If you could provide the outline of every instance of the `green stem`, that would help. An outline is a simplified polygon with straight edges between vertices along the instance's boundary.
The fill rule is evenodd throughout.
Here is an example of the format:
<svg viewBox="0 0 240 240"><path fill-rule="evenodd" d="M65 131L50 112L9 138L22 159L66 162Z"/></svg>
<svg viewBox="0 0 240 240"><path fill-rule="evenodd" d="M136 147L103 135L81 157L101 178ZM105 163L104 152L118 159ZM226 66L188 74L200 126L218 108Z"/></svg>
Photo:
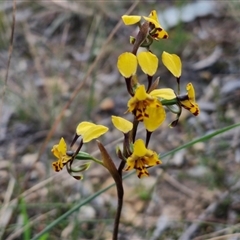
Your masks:
<svg viewBox="0 0 240 240"><path fill-rule="evenodd" d="M80 155L76 155L75 159L82 160L92 160L97 163L102 165L103 166L104 166L103 162L101 160L97 159L90 155L85 159L82 159L84 158Z"/></svg>
<svg viewBox="0 0 240 240"><path fill-rule="evenodd" d="M163 104L162 105L168 106L166 105L171 105L178 104L178 99L176 98L168 100L166 99L162 99L159 101Z"/></svg>
<svg viewBox="0 0 240 240"><path fill-rule="evenodd" d="M104 166L103 162L98 159L97 159L93 157L91 159L95 162L102 165L103 166Z"/></svg>
<svg viewBox="0 0 240 240"><path fill-rule="evenodd" d="M178 96L180 93L180 77L177 78L178 90Z"/></svg>

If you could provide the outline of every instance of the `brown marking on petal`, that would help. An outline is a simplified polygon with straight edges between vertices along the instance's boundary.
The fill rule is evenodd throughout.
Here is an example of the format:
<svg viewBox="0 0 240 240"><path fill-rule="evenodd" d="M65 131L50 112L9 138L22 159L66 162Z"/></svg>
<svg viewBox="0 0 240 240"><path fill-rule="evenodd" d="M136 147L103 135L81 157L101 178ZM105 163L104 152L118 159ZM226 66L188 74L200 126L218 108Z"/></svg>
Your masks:
<svg viewBox="0 0 240 240"><path fill-rule="evenodd" d="M160 164L162 162L158 160L157 162L156 160L156 164Z"/></svg>
<svg viewBox="0 0 240 240"><path fill-rule="evenodd" d="M138 178L142 178L140 177L144 174L148 176L149 176L149 173L146 171L141 171L140 173L139 171Z"/></svg>
<svg viewBox="0 0 240 240"><path fill-rule="evenodd" d="M136 118L138 121L142 121L143 120L143 116L141 112L140 114L138 114L137 113Z"/></svg>
<svg viewBox="0 0 240 240"><path fill-rule="evenodd" d="M196 117L199 113L200 112L199 109L197 109L193 112L192 112Z"/></svg>
<svg viewBox="0 0 240 240"><path fill-rule="evenodd" d="M144 112L144 117L149 118L149 114L145 113Z"/></svg>
<svg viewBox="0 0 240 240"><path fill-rule="evenodd" d="M155 39L159 38L158 37L158 34L154 33L156 34L151 34L151 37Z"/></svg>
<svg viewBox="0 0 240 240"><path fill-rule="evenodd" d="M155 29L160 32L164 29L161 28L157 28Z"/></svg>
<svg viewBox="0 0 240 240"><path fill-rule="evenodd" d="M167 39L168 37L168 35L166 33L163 37L163 39Z"/></svg>
<svg viewBox="0 0 240 240"><path fill-rule="evenodd" d="M130 168L130 166L127 166L125 169L125 171L128 171Z"/></svg>
<svg viewBox="0 0 240 240"><path fill-rule="evenodd" d="M183 105L184 108L190 111L191 108L184 106Z"/></svg>
<svg viewBox="0 0 240 240"><path fill-rule="evenodd" d="M54 162L53 164L52 162L52 166L54 170L54 171L59 172L61 169L62 171L62 169L59 164L58 162Z"/></svg>

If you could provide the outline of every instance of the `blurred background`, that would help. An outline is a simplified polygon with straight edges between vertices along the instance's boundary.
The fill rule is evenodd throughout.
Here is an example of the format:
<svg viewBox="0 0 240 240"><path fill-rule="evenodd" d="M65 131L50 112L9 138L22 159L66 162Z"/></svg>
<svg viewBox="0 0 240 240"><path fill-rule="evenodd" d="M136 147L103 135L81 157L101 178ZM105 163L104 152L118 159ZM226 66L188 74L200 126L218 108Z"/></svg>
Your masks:
<svg viewBox="0 0 240 240"><path fill-rule="evenodd" d="M186 84L191 81L195 88L197 101L202 112L197 118L184 110L177 127L171 129L167 126L175 118L170 112L167 116L167 121L154 133L150 143L150 148L163 154L196 138L240 121L239 111L240 99L240 2L231 0L227 1L192 1L188 0L142 1L66 1L48 0L24 1L16 0L16 11L13 10L13 1L1 1L0 6L0 184L0 239L31 239L52 222L81 201L113 182L105 169L95 164L85 173L83 181L78 181L68 175L66 169L59 173L53 171L51 165L55 159L51 152L52 145L57 144L62 136L70 143L78 123L85 120L107 125L111 132L100 139L114 157L115 149L120 142L121 134L111 126L111 114L123 116L127 109L126 105L129 98L123 77L119 73L116 66L118 56L123 52L130 51L129 36L136 34L136 27L120 25L122 15L131 8L131 14L147 16L154 8L158 13L161 24L169 32L169 39L153 43L152 50L160 59L163 51L177 54L181 57L183 66L180 91L184 94ZM204 142L200 142L187 149L183 149L163 159L163 165L151 169L149 178L138 179L135 174L124 180L125 198L120 227L120 239L183 239L240 239L240 199L239 188L240 166L240 129L239 127ZM116 208L116 190L111 188L66 218L39 239L111 239L114 215ZM176 80L160 61L156 77L160 76L159 87L169 87L176 89ZM83 150L98 156L97 147L94 142L86 145ZM146 76L139 72L139 82L147 83ZM13 46L11 42L11 33L14 29ZM9 71L8 70L9 52L11 56ZM143 130L138 136L145 135Z"/></svg>

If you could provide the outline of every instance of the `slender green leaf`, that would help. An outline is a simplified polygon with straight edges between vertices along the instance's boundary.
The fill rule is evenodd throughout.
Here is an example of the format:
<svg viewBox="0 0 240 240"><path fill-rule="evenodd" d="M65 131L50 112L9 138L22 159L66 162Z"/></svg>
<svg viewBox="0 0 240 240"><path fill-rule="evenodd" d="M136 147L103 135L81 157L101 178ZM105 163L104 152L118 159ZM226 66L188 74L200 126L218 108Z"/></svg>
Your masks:
<svg viewBox="0 0 240 240"><path fill-rule="evenodd" d="M28 216L26 204L24 198L21 198L20 201L20 208L21 214L23 218L24 230L23 235L23 239L25 240L29 240L30 238L31 231L30 230L29 222L29 218Z"/></svg>
<svg viewBox="0 0 240 240"><path fill-rule="evenodd" d="M161 154L161 158L163 158L167 156L172 155L176 152L177 152L185 148L188 148L199 142L203 142L208 140L218 135L228 131L234 128L239 127L240 127L240 123L237 123L218 130L214 131L211 133L205 135L199 138L193 140L174 149L164 154Z"/></svg>

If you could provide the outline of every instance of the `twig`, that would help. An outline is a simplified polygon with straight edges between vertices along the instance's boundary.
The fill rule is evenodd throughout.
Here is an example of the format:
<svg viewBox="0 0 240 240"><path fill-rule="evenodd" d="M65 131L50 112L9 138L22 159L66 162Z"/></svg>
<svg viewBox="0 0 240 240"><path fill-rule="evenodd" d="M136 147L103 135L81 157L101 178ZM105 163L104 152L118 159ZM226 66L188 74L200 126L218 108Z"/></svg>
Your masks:
<svg viewBox="0 0 240 240"><path fill-rule="evenodd" d="M201 224L201 221L204 221L208 215L215 211L215 210L219 204L221 202L228 196L229 192L227 191L223 193L216 202L214 202L208 206L205 210L198 218L199 222L196 222L192 223L182 235L179 239L180 240L190 240L192 236L198 229Z"/></svg>
<svg viewBox="0 0 240 240"><path fill-rule="evenodd" d="M8 224L12 215L13 209L10 209L8 208L9 204L13 191L15 184L15 180L12 176L10 179L6 193L4 197L4 201L3 206L1 209L0 214L1 218L0 219L0 227L1 225L0 234L0 238L1 240L3 233L4 235L5 228Z"/></svg>
<svg viewBox="0 0 240 240"><path fill-rule="evenodd" d="M77 2L73 2L63 1L55 0L43 1L43 0L39 3L50 5L48 4L52 3L65 10L66 10L79 14L86 16L93 16L94 12L92 9L86 8L81 2L81 6L77 4L75 3Z"/></svg>
<svg viewBox="0 0 240 240"><path fill-rule="evenodd" d="M208 215L214 212L218 205L228 197L231 192L232 191L236 191L234 190L239 189L240 182L238 182L233 186L231 187L229 191L226 191L221 194L218 199L218 200L209 205L204 211L198 218L199 222L195 222L191 224L181 236L179 239L180 240L188 240L192 239L192 235L196 232L201 224L201 222L205 220Z"/></svg>
<svg viewBox="0 0 240 240"><path fill-rule="evenodd" d="M207 239L209 240L219 240L232 239L234 237L239 237L240 235L240 233L236 233L232 234L228 234L217 237Z"/></svg>
<svg viewBox="0 0 240 240"><path fill-rule="evenodd" d="M218 231L217 231L207 234L202 235L194 238L193 240L203 240L217 237L218 236L221 234L222 234L228 231L228 232L233 231L235 230L233 229L239 229L240 225L240 224L237 224L233 226L232 225L226 228L222 229Z"/></svg>
<svg viewBox="0 0 240 240"><path fill-rule="evenodd" d="M166 181L178 190L185 194L186 195L193 198L198 198L199 196L196 192L185 186L181 184L175 179L172 176L165 172L163 176L164 176L164 180Z"/></svg>

